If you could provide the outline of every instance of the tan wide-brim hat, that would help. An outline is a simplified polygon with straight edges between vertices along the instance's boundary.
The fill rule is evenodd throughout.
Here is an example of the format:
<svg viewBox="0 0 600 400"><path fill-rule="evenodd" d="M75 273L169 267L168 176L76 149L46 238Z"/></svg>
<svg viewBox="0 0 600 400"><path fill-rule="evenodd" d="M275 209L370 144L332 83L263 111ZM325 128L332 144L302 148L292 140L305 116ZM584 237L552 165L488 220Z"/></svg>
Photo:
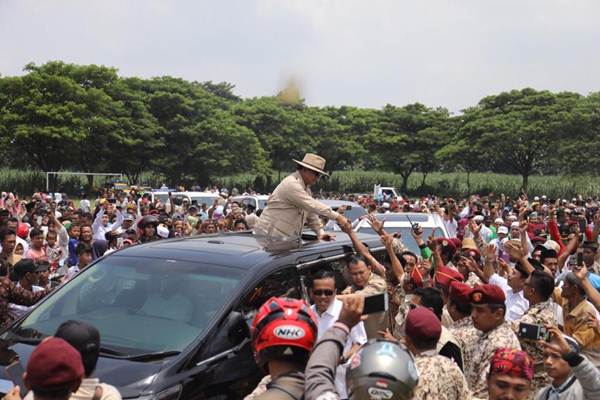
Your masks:
<svg viewBox="0 0 600 400"><path fill-rule="evenodd" d="M306 153L302 161L300 161L293 159L293 161L302 166L306 168L310 169L323 175L330 176L324 169L326 161L323 157L317 155L312 153Z"/></svg>
<svg viewBox="0 0 600 400"><path fill-rule="evenodd" d="M478 248L474 239L470 238L464 238L462 241L462 243L461 248L465 250L478 250Z"/></svg>

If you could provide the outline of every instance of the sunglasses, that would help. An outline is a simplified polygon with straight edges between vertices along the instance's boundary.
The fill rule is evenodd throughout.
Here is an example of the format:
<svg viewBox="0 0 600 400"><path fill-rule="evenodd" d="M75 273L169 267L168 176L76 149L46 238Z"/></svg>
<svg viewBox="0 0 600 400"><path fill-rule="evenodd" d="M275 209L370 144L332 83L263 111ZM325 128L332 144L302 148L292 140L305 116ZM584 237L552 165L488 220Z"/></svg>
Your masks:
<svg viewBox="0 0 600 400"><path fill-rule="evenodd" d="M333 290L313 290L313 294L316 296L320 297L321 296L331 296L335 293L334 292Z"/></svg>
<svg viewBox="0 0 600 400"><path fill-rule="evenodd" d="M410 310L412 310L416 308L417 307L418 307L417 305L413 303L409 303L408 306Z"/></svg>

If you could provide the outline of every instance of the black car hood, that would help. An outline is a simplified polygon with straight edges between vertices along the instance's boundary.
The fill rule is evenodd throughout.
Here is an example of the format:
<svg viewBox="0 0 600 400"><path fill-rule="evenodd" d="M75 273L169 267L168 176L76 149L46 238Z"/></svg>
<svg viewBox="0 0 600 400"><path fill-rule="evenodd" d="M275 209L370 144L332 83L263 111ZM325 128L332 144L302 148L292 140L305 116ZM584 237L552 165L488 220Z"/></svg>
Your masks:
<svg viewBox="0 0 600 400"><path fill-rule="evenodd" d="M100 356L96 369L93 376L99 378L102 383L107 383L116 387L124 398L140 397L148 388L162 368L168 363L169 359L150 362L138 362L126 360L110 358ZM10 379L7 374L4 367L9 364L16 354L25 369L29 357L35 346L21 343L8 343L1 340L0 347L0 379L2 387L6 387Z"/></svg>

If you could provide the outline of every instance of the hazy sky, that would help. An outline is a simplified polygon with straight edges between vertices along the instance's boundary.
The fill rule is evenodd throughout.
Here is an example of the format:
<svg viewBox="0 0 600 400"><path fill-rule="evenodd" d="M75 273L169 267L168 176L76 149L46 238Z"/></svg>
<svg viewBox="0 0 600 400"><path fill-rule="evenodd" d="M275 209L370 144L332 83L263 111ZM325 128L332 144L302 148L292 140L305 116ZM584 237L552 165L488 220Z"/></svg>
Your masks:
<svg viewBox="0 0 600 400"><path fill-rule="evenodd" d="M300 82L302 94L310 105L352 105L378 108L388 103L400 105L418 101L431 106L446 106L453 112L476 103L481 97L501 91L528 86L556 91L569 90L584 94L600 90L600 0L325 0L188 0L0 0L0 75L19 75L25 63L58 60L82 64L91 63L117 67L122 75L146 77L172 75L191 80L227 81L236 84L236 94L246 97L274 95L292 75Z"/></svg>

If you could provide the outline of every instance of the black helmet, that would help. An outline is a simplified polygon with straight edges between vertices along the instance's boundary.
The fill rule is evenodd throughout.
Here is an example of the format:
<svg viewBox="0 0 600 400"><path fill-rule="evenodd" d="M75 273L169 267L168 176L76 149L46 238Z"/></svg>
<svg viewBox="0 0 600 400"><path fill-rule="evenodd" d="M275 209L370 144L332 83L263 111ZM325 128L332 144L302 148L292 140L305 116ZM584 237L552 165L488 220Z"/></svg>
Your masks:
<svg viewBox="0 0 600 400"><path fill-rule="evenodd" d="M145 215L138 223L138 228L143 229L148 225L154 225L155 229L158 226L159 222L157 218L155 216L151 215Z"/></svg>
<svg viewBox="0 0 600 400"><path fill-rule="evenodd" d="M352 358L346 373L346 379L349 398L354 400L371 399L392 399L405 400L412 399L414 390L418 382L418 375L414 359L408 351L395 342L382 339L372 339L363 346Z"/></svg>

